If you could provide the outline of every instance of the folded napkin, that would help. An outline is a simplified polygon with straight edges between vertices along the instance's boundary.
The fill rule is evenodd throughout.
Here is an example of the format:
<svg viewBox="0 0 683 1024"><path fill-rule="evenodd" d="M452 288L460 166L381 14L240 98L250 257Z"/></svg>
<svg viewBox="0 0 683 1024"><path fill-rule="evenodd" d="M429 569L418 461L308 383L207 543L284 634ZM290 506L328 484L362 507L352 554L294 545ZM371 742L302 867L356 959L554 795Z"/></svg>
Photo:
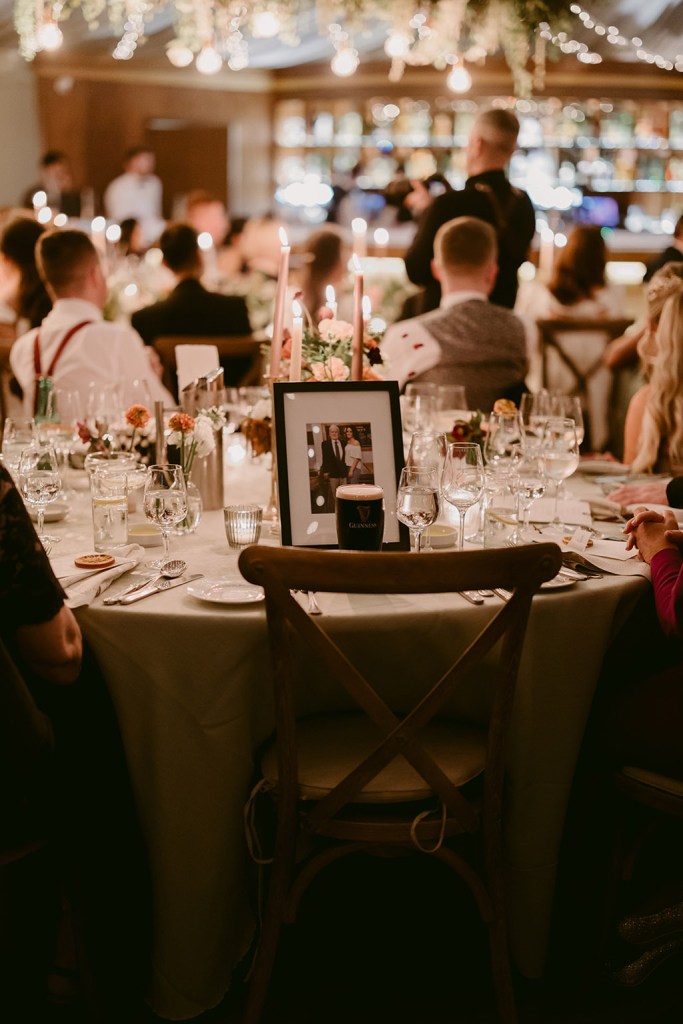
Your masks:
<svg viewBox="0 0 683 1024"><path fill-rule="evenodd" d="M572 545L571 539L568 543L563 543L563 535L558 534L556 530L549 528L544 530L533 539L538 541L545 540L553 540L557 542L563 552L579 555L579 560L584 560L605 573L620 575L639 575L650 580L651 575L649 566L640 559L636 549L626 551L626 541L601 540L594 537L592 546L584 550L579 545Z"/></svg>
<svg viewBox="0 0 683 1024"><path fill-rule="evenodd" d="M144 555L143 547L135 543L118 549L115 565L105 569L78 569L74 564L74 558L79 556L62 556L51 559L53 571L67 594L66 604L71 608L77 608L89 604L109 587L111 583L123 574L136 566Z"/></svg>
<svg viewBox="0 0 683 1024"><path fill-rule="evenodd" d="M575 499L568 499L559 501L559 514L562 521L573 525L591 527L590 507L587 501ZM530 516L530 521L538 523L551 523L554 517L555 499L543 497L536 500L531 507Z"/></svg>

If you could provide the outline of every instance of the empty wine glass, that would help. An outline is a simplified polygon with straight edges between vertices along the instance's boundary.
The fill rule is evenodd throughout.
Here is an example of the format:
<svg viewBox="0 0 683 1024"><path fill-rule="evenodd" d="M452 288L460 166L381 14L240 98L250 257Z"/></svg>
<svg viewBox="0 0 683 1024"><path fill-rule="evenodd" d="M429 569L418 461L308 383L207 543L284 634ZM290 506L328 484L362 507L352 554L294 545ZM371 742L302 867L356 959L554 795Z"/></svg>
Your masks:
<svg viewBox="0 0 683 1024"><path fill-rule="evenodd" d="M57 498L61 488L58 459L54 446L35 441L23 449L19 462L18 471L19 489L26 502L37 509L37 533L42 543L50 542L54 539L44 535L44 520L46 507Z"/></svg>
<svg viewBox="0 0 683 1024"><path fill-rule="evenodd" d="M563 528L559 515L559 484L571 476L579 466L579 449L574 421L568 418L552 417L547 420L543 437L541 454L544 460L547 477L556 483L555 494L553 524L556 528Z"/></svg>
<svg viewBox="0 0 683 1024"><path fill-rule="evenodd" d="M20 459L24 448L31 444L36 438L36 432L34 420L30 418L7 417L4 422L2 441L2 458L5 465L14 479L17 478Z"/></svg>
<svg viewBox="0 0 683 1024"><path fill-rule="evenodd" d="M164 557L159 561L161 565L169 558L169 535L172 527L186 517L188 508L185 477L182 468L177 465L154 465L149 467L144 489L144 511L146 518L159 527L162 534L164 549Z"/></svg>
<svg viewBox="0 0 683 1024"><path fill-rule="evenodd" d="M414 468L435 471L437 475L437 482L441 480L447 448L446 433L430 430L422 430L413 432L406 460L406 465ZM422 551L432 550L429 533L422 537Z"/></svg>
<svg viewBox="0 0 683 1024"><path fill-rule="evenodd" d="M37 426L38 433L41 439L53 445L60 459L64 496L71 496L67 486L69 457L73 446L78 437L77 424L83 417L83 411L78 390L55 388L48 393L46 406L45 417Z"/></svg>
<svg viewBox="0 0 683 1024"><path fill-rule="evenodd" d="M439 511L439 479L436 469L419 469L408 466L402 469L397 494L397 518L410 529L415 548L418 553L422 550L422 536L424 529L436 521Z"/></svg>
<svg viewBox="0 0 683 1024"><path fill-rule="evenodd" d="M538 449L524 449L519 447L513 454L514 485L517 496L519 509L522 513L523 519L518 538L522 540L529 530L529 521L530 511L533 501L543 496L545 492L547 480L545 462L543 457Z"/></svg>
<svg viewBox="0 0 683 1024"><path fill-rule="evenodd" d="M568 395L556 394L551 397L549 416L567 418L574 420L577 441L580 446L583 442L585 434L585 427L581 400L578 395Z"/></svg>
<svg viewBox="0 0 683 1024"><path fill-rule="evenodd" d="M511 458L515 445L525 445L525 435L523 422L519 411L510 415L495 413L490 414L484 449L484 455L488 468L495 473L505 474L509 472L511 467Z"/></svg>
<svg viewBox="0 0 683 1024"><path fill-rule="evenodd" d="M542 439L544 424L550 413L550 397L547 390L543 389L537 393L527 392L521 396L520 407L520 413L523 422L527 446L539 446Z"/></svg>
<svg viewBox="0 0 683 1024"><path fill-rule="evenodd" d="M466 511L480 499L484 486L485 475L480 445L460 442L449 444L443 471L441 490L443 498L456 508L459 517L458 550L462 550L464 545L464 524Z"/></svg>

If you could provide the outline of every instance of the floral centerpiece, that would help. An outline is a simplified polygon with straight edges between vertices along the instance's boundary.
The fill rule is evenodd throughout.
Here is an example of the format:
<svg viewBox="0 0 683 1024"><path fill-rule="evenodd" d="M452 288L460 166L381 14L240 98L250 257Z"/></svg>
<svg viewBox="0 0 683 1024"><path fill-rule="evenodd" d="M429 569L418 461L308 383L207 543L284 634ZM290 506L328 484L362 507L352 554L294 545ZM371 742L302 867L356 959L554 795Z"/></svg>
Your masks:
<svg viewBox="0 0 683 1024"><path fill-rule="evenodd" d="M476 410L469 419L457 419L447 436L447 442L476 443L483 447L487 433L487 427L481 410ZM509 417L514 416L518 411L515 403L507 399L497 399L493 406L492 412L498 416Z"/></svg>
<svg viewBox="0 0 683 1024"><path fill-rule="evenodd" d="M303 332L302 345L302 381L310 380L321 381L344 381L351 377L353 329L353 325L345 321L330 316L322 319L315 327L309 317ZM377 380L381 379L372 368L383 363L379 344L381 333L371 330L366 324L363 339L363 380ZM291 339L288 338L283 346L282 354L284 359L288 359L291 351Z"/></svg>
<svg viewBox="0 0 683 1024"><path fill-rule="evenodd" d="M216 407L199 410L195 418L184 412L173 413L169 421L170 432L167 439L167 445L177 447L179 454L179 463L183 469L186 481L189 481L196 456L204 457L212 453L216 448L215 432L224 425L224 416Z"/></svg>

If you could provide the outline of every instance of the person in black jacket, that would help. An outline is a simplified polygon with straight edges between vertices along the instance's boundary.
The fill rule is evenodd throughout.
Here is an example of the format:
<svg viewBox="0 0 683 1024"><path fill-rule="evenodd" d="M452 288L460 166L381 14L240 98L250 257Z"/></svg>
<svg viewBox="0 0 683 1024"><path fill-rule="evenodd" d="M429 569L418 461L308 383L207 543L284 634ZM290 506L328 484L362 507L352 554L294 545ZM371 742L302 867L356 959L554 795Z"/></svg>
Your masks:
<svg viewBox="0 0 683 1024"><path fill-rule="evenodd" d="M439 228L452 219L464 216L476 217L489 223L497 230L499 251L499 273L490 299L492 303L509 308L514 306L517 290L517 271L526 258L535 230L535 212L528 194L510 185L505 173L505 168L516 147L519 125L517 118L510 110L493 109L481 113L475 120L469 140L466 154L468 178L463 190L447 192L430 201L425 189L426 205L413 242L405 257L407 275L413 283L425 287L421 313L437 308L440 300L440 287L431 270L434 238Z"/></svg>
<svg viewBox="0 0 683 1024"><path fill-rule="evenodd" d="M160 244L164 262L175 275L178 283L167 298L133 313L131 322L146 344L151 345L156 338L167 335L194 336L243 336L252 333L245 299L239 296L228 296L206 290L200 280L204 269L196 231L188 225L177 223L166 228L161 237ZM226 384L238 384L249 363L249 359L229 359L224 366Z"/></svg>

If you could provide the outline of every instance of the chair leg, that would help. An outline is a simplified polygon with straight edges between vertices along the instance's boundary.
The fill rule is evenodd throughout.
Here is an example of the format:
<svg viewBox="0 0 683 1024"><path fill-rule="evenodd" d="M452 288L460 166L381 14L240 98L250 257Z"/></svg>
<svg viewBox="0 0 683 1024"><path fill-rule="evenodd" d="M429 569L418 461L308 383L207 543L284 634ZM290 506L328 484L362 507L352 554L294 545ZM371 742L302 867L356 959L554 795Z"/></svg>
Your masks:
<svg viewBox="0 0 683 1024"><path fill-rule="evenodd" d="M293 870L295 853L295 830L290 826L279 836L271 873L266 910L259 943L249 982L249 989L243 1024L257 1024L262 1015L274 964L280 933L284 918Z"/></svg>
<svg viewBox="0 0 683 1024"><path fill-rule="evenodd" d="M484 854L488 887L494 918L488 923L491 960L498 1012L501 1024L517 1024L518 1019L511 970L504 893L502 839L499 820L490 825L484 836Z"/></svg>

